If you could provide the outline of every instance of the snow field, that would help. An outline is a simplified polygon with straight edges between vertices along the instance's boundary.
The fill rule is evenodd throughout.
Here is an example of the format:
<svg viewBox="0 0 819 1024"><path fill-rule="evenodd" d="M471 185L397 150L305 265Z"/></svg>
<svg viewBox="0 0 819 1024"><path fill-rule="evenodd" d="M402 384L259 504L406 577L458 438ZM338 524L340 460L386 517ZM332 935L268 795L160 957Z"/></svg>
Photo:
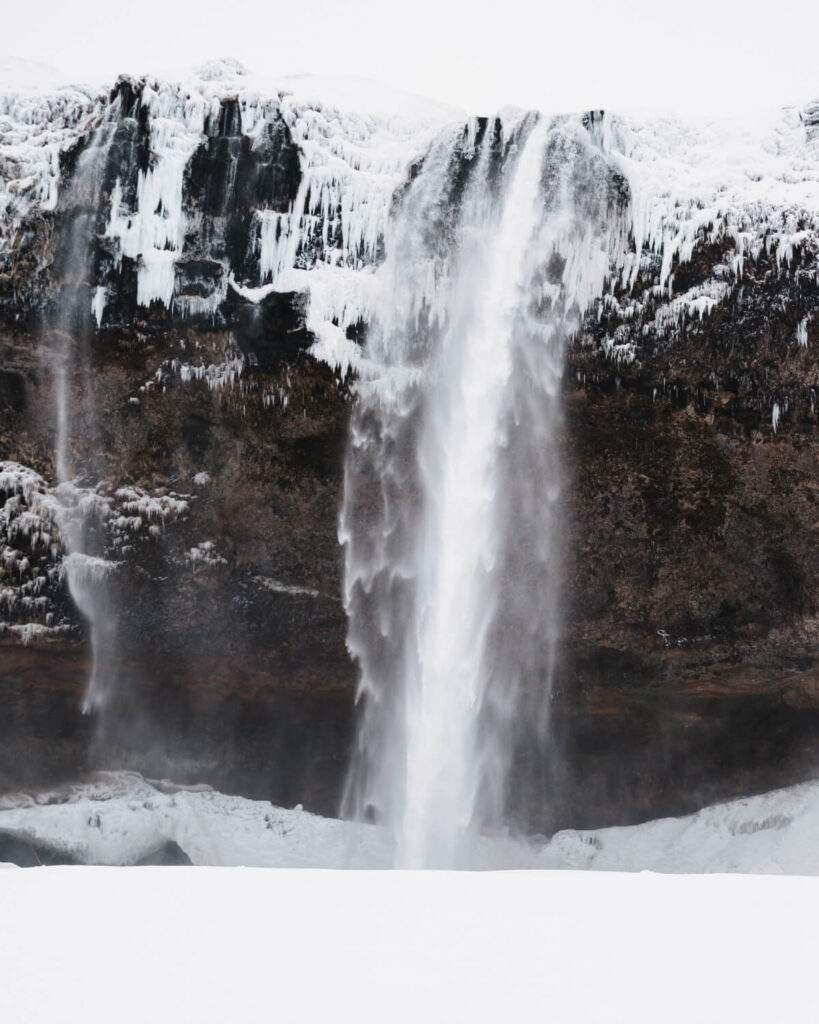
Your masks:
<svg viewBox="0 0 819 1024"><path fill-rule="evenodd" d="M817 1020L814 986L819 879L593 874L570 872L443 873L286 871L150 868L125 870L48 868L0 872L0 1018L7 1024L67 1022L141 1024L148 1020L222 1024L266 1020L465 1024L548 1020L554 1024L692 1024L809 1023Z"/></svg>

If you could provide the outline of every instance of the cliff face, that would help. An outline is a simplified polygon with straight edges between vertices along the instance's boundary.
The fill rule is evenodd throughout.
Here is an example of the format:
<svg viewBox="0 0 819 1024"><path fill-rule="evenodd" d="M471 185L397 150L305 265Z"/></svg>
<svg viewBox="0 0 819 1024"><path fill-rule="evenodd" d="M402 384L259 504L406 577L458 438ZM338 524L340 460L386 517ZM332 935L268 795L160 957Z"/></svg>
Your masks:
<svg viewBox="0 0 819 1024"><path fill-rule="evenodd" d="M3 227L0 238L0 538L4 557L0 587L0 784L8 788L100 767L126 767L334 814L352 741L356 671L347 653L337 525L354 382L372 372L362 348L390 208L449 113L431 109L356 115L293 93L263 93L235 67L216 64L186 86L122 79L107 96L69 89L56 97L3 99ZM534 828L628 822L796 781L819 768L819 670L816 653L819 553L816 460L817 237L811 195L819 174L812 113L790 111L737 178L663 178L662 159L688 167L696 143L679 128L649 130L590 113L583 126L616 171L604 184L628 232L628 259L588 314L567 355L561 447L569 484L564 490L564 639L553 708L554 759L512 802L537 807ZM104 570L118 636L101 671L115 682L98 713L80 712L90 665L89 627L66 586L65 504L87 517ZM72 417L67 445L76 479L60 492L54 460L57 339L69 333L73 347L66 380ZM488 130L476 121L455 148L454 187L468 170L470 133ZM88 266L76 267L77 231L84 232Z"/></svg>
<svg viewBox="0 0 819 1024"><path fill-rule="evenodd" d="M201 113L202 135L172 170L177 180L153 186L158 225L134 225L154 177L163 175L157 124L167 109L148 117L149 88L125 80L93 109L92 123L60 157L60 198L50 211L35 203L23 214L4 259L2 349L3 422L0 458L8 460L0 485L12 506L4 523L6 627L3 637L2 756L0 775L6 787L108 764L138 764L147 772L206 779L229 790L335 811L349 740L354 673L347 657L336 522L346 438L348 388L336 372L305 353L315 338L305 327L305 294L280 290L250 301L227 285L228 272L241 282L259 280L259 219L277 217L293 203L302 178L296 146L274 100L264 103L264 121L253 138L243 133L237 99L216 100ZM117 643L99 670L117 681L103 710L90 717L80 713L91 664L87 624L68 594L60 527L53 505L57 336L68 328L75 338L67 387L73 416L68 445L102 555L116 564L107 595L116 612ZM87 278L71 266L73 225L89 220ZM162 288L163 253L174 252L167 305L150 292ZM124 250L163 237L168 248L130 258ZM127 243L111 234L111 208L121 215L122 234L142 235ZM162 206L177 194L182 215ZM90 171L86 156L95 146L100 153ZM74 312L70 325L60 321L66 306ZM176 215L185 229L168 227Z"/></svg>

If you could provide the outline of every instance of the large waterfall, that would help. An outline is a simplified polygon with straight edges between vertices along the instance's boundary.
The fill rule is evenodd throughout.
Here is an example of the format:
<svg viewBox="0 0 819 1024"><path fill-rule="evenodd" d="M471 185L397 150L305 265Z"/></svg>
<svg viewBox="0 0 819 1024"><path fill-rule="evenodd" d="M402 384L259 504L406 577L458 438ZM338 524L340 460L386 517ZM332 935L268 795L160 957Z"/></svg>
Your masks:
<svg viewBox="0 0 819 1024"><path fill-rule="evenodd" d="M350 619L348 646L361 667L362 726L344 804L347 815L390 823L396 834L399 866L468 866L473 839L481 830L505 828L512 759L549 762L549 707L561 625L562 368L564 343L601 290L622 248L622 212L612 188L612 171L579 120L530 117L476 122L439 138L401 198L387 241L381 304L367 354L384 372L361 386L347 462L340 536L346 547L346 606Z"/></svg>
<svg viewBox="0 0 819 1024"><path fill-rule="evenodd" d="M592 112L560 117L509 109L488 119L362 82L300 76L271 82L228 60L166 77L123 75L113 83L0 89L0 762L0 858L133 862L156 855L202 862L374 867L647 866L643 839L628 855L603 831L799 782L819 771L816 612L819 600L815 481L819 315L819 103L718 120ZM778 830L762 827L814 791L715 813L728 851L737 834L758 837L778 866Z"/></svg>

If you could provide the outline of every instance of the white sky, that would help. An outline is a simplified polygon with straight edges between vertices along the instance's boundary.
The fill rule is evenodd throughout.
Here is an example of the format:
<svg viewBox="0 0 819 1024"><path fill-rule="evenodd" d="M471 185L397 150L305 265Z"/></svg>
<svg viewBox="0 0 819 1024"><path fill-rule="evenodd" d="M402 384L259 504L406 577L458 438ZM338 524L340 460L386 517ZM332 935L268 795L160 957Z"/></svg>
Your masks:
<svg viewBox="0 0 819 1024"><path fill-rule="evenodd" d="M720 113L735 109L751 109L819 97L819 64L814 51L819 34L819 3L808 0L680 0L559 0L471 0L181 0L41 0L36 4L5 0L0 27L0 55L42 61L80 77L181 67L219 56L235 56L250 68L271 77L300 72L356 74L484 113L506 104L565 110L604 106L613 109L641 107Z"/></svg>

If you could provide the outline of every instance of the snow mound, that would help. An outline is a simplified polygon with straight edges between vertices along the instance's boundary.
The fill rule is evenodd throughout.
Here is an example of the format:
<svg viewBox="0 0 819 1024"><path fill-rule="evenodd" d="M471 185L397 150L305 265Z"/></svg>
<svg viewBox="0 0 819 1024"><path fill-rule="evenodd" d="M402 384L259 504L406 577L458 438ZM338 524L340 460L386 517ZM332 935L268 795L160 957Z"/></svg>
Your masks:
<svg viewBox="0 0 819 1024"><path fill-rule="evenodd" d="M652 870L661 872L698 873L730 872L819 875L819 782L812 782L706 808L690 816L657 820L636 826L587 831L565 831L557 834L539 856L543 866L616 871Z"/></svg>
<svg viewBox="0 0 819 1024"><path fill-rule="evenodd" d="M195 865L276 867L381 869L393 866L394 842L385 828L315 816L298 807L289 811L264 802L221 794L205 786L180 786L167 781L150 781L132 772L102 772L83 782L54 789L0 796L0 832L41 844L88 864L126 865L136 863L168 842L176 842ZM502 836L486 836L477 841L468 867L479 869L538 868L607 871L652 871L682 873L732 872L807 875L819 873L819 782L813 782L711 807L689 816L655 821L635 826L585 831L562 831L549 840L519 840Z"/></svg>
<svg viewBox="0 0 819 1024"><path fill-rule="evenodd" d="M22 793L0 797L0 832L38 842L87 864L132 865L169 841L176 842L194 864L227 866L312 867L385 866L390 862L389 842L380 830L316 816L299 809L285 810L264 802L223 795L205 786L184 787L163 781L154 783L133 772L104 772L83 783L32 793Z"/></svg>

